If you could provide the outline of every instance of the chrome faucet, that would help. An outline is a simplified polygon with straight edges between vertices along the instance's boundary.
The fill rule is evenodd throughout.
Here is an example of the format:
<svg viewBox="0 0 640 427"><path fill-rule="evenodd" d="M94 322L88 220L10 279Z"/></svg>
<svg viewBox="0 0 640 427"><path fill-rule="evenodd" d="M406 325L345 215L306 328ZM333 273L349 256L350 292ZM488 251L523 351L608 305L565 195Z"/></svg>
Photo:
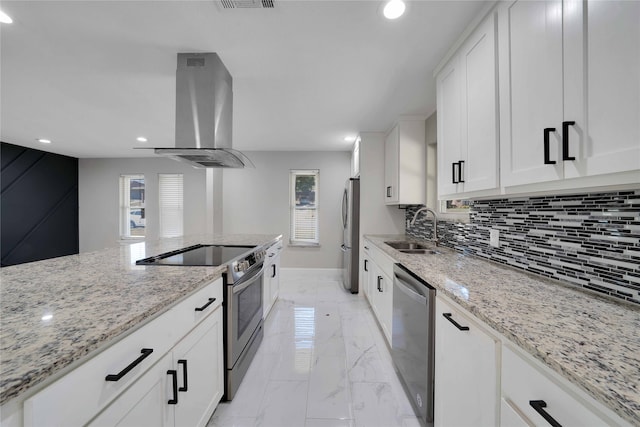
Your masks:
<svg viewBox="0 0 640 427"><path fill-rule="evenodd" d="M411 219L410 225L413 226L415 222L418 215L419 214L424 211L429 212L432 214L433 218L433 241L436 246L440 245L439 244L439 241L437 235L437 215L435 211L427 207L422 207L415 213L412 220Z"/></svg>

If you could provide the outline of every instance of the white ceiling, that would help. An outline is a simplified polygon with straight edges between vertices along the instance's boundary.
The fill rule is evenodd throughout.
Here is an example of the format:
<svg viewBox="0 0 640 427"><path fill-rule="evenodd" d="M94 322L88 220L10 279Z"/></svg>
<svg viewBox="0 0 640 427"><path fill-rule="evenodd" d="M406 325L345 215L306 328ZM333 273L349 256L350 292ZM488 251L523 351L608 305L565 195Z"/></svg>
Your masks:
<svg viewBox="0 0 640 427"><path fill-rule="evenodd" d="M233 148L244 150L349 150L351 145L343 137L363 131L386 131L399 115L428 115L435 111L435 86L432 71L485 2L477 1L411 1L404 16L393 22L380 17L381 1L309 1L275 0L275 9L223 9L217 0L197 1L19 1L3 1L0 7L14 19L13 24L0 24L1 62L1 141L78 157L131 157L151 155L147 150L133 150L138 136L148 137L147 147L173 147L174 134L176 53L181 52L217 52L233 76L234 104ZM35 142L38 137L52 139L50 146Z"/></svg>

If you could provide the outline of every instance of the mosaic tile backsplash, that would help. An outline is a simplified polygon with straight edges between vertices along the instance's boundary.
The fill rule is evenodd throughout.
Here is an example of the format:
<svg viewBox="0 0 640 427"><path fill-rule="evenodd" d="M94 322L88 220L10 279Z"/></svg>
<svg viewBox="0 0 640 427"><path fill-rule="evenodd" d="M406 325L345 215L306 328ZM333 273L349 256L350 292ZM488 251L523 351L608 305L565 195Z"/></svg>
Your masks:
<svg viewBox="0 0 640 427"><path fill-rule="evenodd" d="M568 282L621 299L640 304L640 190L614 192L473 201L470 212L469 224L440 220L438 224L438 237L442 245L545 276ZM413 225L406 229L406 234L423 239L432 239L432 217L420 214ZM499 230L500 244L497 248L489 245L491 229ZM410 221L420 206L408 206L405 217Z"/></svg>

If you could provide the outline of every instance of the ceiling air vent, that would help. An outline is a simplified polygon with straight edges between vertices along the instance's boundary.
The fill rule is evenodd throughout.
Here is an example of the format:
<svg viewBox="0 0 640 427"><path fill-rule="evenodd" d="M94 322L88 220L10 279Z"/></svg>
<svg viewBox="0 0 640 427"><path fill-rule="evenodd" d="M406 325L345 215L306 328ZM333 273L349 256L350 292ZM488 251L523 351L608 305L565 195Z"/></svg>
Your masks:
<svg viewBox="0 0 640 427"><path fill-rule="evenodd" d="M222 5L224 9L247 8L274 8L274 0L221 0Z"/></svg>

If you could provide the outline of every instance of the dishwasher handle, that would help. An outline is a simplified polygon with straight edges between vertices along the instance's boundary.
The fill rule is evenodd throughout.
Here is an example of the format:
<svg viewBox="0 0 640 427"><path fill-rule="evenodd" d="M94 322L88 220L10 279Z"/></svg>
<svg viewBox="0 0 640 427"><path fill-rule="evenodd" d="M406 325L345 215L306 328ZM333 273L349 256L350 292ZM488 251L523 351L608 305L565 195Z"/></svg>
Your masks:
<svg viewBox="0 0 640 427"><path fill-rule="evenodd" d="M416 301L421 303L423 305L427 305L427 297L417 286L403 280L395 273L394 281L394 285L401 291L410 298Z"/></svg>

